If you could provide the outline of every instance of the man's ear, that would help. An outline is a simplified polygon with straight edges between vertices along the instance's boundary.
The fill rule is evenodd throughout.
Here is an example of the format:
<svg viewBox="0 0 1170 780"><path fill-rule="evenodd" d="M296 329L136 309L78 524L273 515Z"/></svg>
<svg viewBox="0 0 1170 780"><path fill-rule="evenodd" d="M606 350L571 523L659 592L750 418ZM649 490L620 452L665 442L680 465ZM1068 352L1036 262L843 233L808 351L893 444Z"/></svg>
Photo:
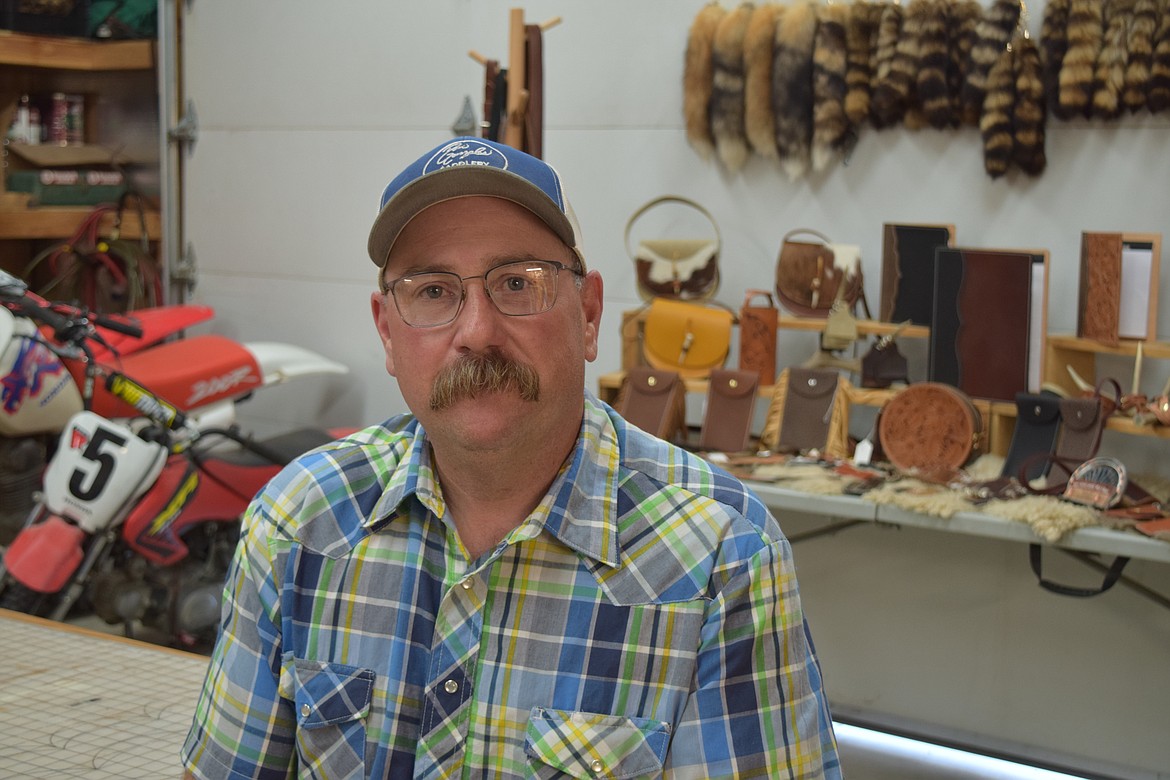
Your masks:
<svg viewBox="0 0 1170 780"><path fill-rule="evenodd" d="M395 313L390 311L393 305L388 294L384 294L380 292L373 292L371 296L371 309L376 328L384 349L386 369L390 375L396 376L392 341L389 330L388 317Z"/></svg>
<svg viewBox="0 0 1170 780"><path fill-rule="evenodd" d="M582 281L581 294L582 299L583 317L584 356L587 361L591 362L595 360L598 354L598 336L600 328L603 306L603 283L601 275L597 270L587 272Z"/></svg>

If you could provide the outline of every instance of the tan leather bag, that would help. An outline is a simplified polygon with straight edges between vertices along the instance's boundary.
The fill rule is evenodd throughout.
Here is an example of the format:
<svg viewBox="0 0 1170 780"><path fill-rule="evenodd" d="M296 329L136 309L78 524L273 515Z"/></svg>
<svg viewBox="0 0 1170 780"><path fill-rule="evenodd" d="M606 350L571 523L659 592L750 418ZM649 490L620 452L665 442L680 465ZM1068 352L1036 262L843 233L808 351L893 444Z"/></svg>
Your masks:
<svg viewBox="0 0 1170 780"><path fill-rule="evenodd" d="M859 247L848 245L835 245L823 234L810 229L798 228L787 233L783 238L775 272L775 288L780 304L794 314L809 317L827 318L841 287L841 298L850 310L863 296L864 281L860 261ZM800 241L797 236L811 236L815 241Z"/></svg>
<svg viewBox="0 0 1170 780"><path fill-rule="evenodd" d="M917 382L899 391L881 407L877 424L879 442L885 457L898 469L930 481L944 481L975 458L982 451L984 440L983 418L968 395L960 390L947 384L932 382Z"/></svg>
<svg viewBox="0 0 1170 780"><path fill-rule="evenodd" d="M734 314L721 307L658 297L650 303L643 328L643 351L647 364L657 369L674 371L686 378L707 377L713 369L722 368L728 358Z"/></svg>
<svg viewBox="0 0 1170 780"><path fill-rule="evenodd" d="M721 248L721 238L717 224L708 211L696 202L680 196L668 195L653 199L637 209L627 222L625 233L626 250L635 264L638 294L647 301L660 297L688 300L704 300L713 297L719 286L719 256ZM682 204L698 211L712 224L713 236L706 238L671 238L641 239L635 248L630 248L630 241L635 223L650 209L668 203Z"/></svg>
<svg viewBox="0 0 1170 780"><path fill-rule="evenodd" d="M739 370L757 372L760 384L772 385L776 376L776 363L778 310L769 291L748 289L745 293L744 301L739 314ZM752 305L762 298L767 305Z"/></svg>

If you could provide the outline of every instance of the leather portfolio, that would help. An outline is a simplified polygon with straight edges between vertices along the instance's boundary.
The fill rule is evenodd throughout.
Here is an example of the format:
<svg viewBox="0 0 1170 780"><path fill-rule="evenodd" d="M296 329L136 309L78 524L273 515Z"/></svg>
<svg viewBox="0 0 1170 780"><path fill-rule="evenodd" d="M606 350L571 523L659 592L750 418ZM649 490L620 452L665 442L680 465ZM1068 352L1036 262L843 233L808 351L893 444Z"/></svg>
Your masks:
<svg viewBox="0 0 1170 780"><path fill-rule="evenodd" d="M686 390L684 382L678 373L644 367L635 367L628 370L614 403L615 410L630 423L662 439L672 441L680 431L685 430L686 402Z"/></svg>
<svg viewBox="0 0 1170 780"><path fill-rule="evenodd" d="M948 248L936 249L935 281L927 380L952 385L973 397L1013 402L1017 393L1039 388L1045 328L1047 253L1025 251Z"/></svg>
<svg viewBox="0 0 1170 780"><path fill-rule="evenodd" d="M935 268L935 249L953 244L955 230L953 225L909 224L888 224L883 224L883 244L882 249L880 319L885 322L902 322L908 320L913 324L930 326L932 320Z"/></svg>
<svg viewBox="0 0 1170 780"><path fill-rule="evenodd" d="M1119 344L1120 295L1122 268L1122 235L1118 233L1087 233L1082 233L1081 262L1078 315L1078 335L1083 338L1092 339L1114 347Z"/></svg>
<svg viewBox="0 0 1170 780"><path fill-rule="evenodd" d="M711 373L698 446L700 450L724 452L740 452L749 449L756 397L759 385L759 375L753 371L737 371L717 369Z"/></svg>

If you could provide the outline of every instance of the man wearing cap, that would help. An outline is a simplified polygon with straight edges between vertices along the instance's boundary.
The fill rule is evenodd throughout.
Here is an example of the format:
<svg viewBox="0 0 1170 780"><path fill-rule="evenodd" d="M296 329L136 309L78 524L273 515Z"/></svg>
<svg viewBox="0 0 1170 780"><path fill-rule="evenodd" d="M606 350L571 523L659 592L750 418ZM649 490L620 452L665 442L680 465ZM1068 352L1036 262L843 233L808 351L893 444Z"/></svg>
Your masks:
<svg viewBox="0 0 1170 780"><path fill-rule="evenodd" d="M411 411L304 455L270 483L250 506L228 581L222 629L182 757L192 777L524 778L528 777L837 778L841 773L821 675L801 606L790 548L773 516L740 482L693 456L629 425L584 388L584 363L596 359L603 290L599 273L586 270L579 231L556 171L538 159L486 140L461 137L426 153L387 186L368 242L379 280L371 305L387 363Z"/></svg>

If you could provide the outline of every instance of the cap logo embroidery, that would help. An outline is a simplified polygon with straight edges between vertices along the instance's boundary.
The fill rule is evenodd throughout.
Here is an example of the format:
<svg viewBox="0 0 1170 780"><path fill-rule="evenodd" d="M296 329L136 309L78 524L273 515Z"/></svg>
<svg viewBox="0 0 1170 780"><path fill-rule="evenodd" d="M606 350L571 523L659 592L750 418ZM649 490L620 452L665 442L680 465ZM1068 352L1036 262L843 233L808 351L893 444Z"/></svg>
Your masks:
<svg viewBox="0 0 1170 780"><path fill-rule="evenodd" d="M422 169L424 174L437 170L461 165L488 166L508 170L508 159L496 149L486 144L473 141L452 141L438 150Z"/></svg>

